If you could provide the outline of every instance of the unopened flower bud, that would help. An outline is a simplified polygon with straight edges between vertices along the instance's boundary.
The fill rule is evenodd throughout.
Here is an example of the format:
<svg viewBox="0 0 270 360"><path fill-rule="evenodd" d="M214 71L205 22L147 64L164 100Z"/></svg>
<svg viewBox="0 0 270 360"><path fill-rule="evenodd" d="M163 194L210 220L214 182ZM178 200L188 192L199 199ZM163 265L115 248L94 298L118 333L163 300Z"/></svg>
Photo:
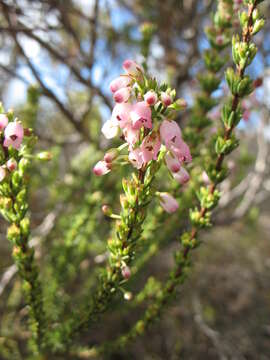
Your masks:
<svg viewBox="0 0 270 360"><path fill-rule="evenodd" d="M128 301L130 301L131 300L133 296L131 292L125 292L124 295L124 299Z"/></svg>
<svg viewBox="0 0 270 360"><path fill-rule="evenodd" d="M0 182L1 182L5 179L6 175L6 171L5 168L1 167L0 168Z"/></svg>
<svg viewBox="0 0 270 360"><path fill-rule="evenodd" d="M149 105L153 105L157 102L158 98L156 92L152 90L149 90L144 96L144 98L145 102Z"/></svg>
<svg viewBox="0 0 270 360"><path fill-rule="evenodd" d="M102 208L102 212L103 210L104 215L109 216L112 214L112 210L111 207L107 205L103 205Z"/></svg>
<svg viewBox="0 0 270 360"><path fill-rule="evenodd" d="M111 163L117 158L118 154L118 150L116 149L112 149L110 150L106 153L105 153L104 157L104 161L107 163Z"/></svg>
<svg viewBox="0 0 270 360"><path fill-rule="evenodd" d="M125 279L129 279L131 275L131 271L129 267L128 266L124 266L122 269L122 275Z"/></svg>
<svg viewBox="0 0 270 360"><path fill-rule="evenodd" d="M165 92L161 92L161 96L160 97L162 102L165 106L169 106L172 102L172 99L170 95Z"/></svg>
<svg viewBox="0 0 270 360"><path fill-rule="evenodd" d="M52 153L47 151L43 151L45 152L39 152L41 153L37 154L37 159L43 161L50 161L52 158Z"/></svg>
<svg viewBox="0 0 270 360"><path fill-rule="evenodd" d="M14 169L15 171L17 167L17 163L15 159L12 158L8 160L6 164L7 167L10 172L14 171Z"/></svg>
<svg viewBox="0 0 270 360"><path fill-rule="evenodd" d="M110 172L111 170L111 163L108 163L104 161L100 161L94 166L93 171L95 175L100 176L104 175Z"/></svg>

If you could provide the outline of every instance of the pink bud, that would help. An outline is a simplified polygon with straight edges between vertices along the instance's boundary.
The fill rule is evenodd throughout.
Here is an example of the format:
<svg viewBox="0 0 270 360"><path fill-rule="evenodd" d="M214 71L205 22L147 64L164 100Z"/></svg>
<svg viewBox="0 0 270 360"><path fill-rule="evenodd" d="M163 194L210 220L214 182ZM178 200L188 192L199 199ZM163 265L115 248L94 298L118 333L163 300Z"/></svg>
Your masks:
<svg viewBox="0 0 270 360"><path fill-rule="evenodd" d="M5 179L6 175L6 170L2 167L0 167L0 182L1 182Z"/></svg>
<svg viewBox="0 0 270 360"><path fill-rule="evenodd" d="M216 43L221 46L222 45L224 44L224 36L223 35L220 35L216 36Z"/></svg>
<svg viewBox="0 0 270 360"><path fill-rule="evenodd" d="M15 171L17 167L17 163L15 159L12 158L8 160L6 164L7 167L10 172L14 171L14 169Z"/></svg>
<svg viewBox="0 0 270 360"><path fill-rule="evenodd" d="M107 163L104 161L100 161L94 166L93 171L95 175L100 176L104 175L110 172L111 170L111 165Z"/></svg>
<svg viewBox="0 0 270 360"><path fill-rule="evenodd" d="M122 269L122 275L125 279L129 279L131 275L131 271L129 267L128 266L124 266Z"/></svg>
<svg viewBox="0 0 270 360"><path fill-rule="evenodd" d="M140 73L142 73L142 69L135 61L127 59L123 63L123 67L124 69L128 74L136 76L137 75Z"/></svg>
<svg viewBox="0 0 270 360"><path fill-rule="evenodd" d="M119 89L124 88L130 85L131 81L130 77L123 75L113 80L110 84L110 89L112 93L114 93L119 90Z"/></svg>
<svg viewBox="0 0 270 360"><path fill-rule="evenodd" d="M210 182L210 180L206 172L207 171L203 171L202 175L202 179L205 185L208 185Z"/></svg>
<svg viewBox="0 0 270 360"><path fill-rule="evenodd" d="M4 130L5 128L8 124L8 119L6 115L4 114L0 114L0 131Z"/></svg>
<svg viewBox="0 0 270 360"><path fill-rule="evenodd" d="M161 100L164 105L167 106L171 105L172 101L172 99L170 95L165 92L161 92Z"/></svg>
<svg viewBox="0 0 270 360"><path fill-rule="evenodd" d="M126 102L128 101L129 97L130 97L131 89L127 87L117 90L114 94L114 98L115 102L119 103Z"/></svg>
<svg viewBox="0 0 270 360"><path fill-rule="evenodd" d="M115 161L116 157L117 159L118 153L117 149L111 149L111 150L106 153L105 153L104 157L104 161L107 163L112 163L114 159Z"/></svg>
<svg viewBox="0 0 270 360"><path fill-rule="evenodd" d="M156 93L152 90L149 90L144 96L144 100L146 101L148 105L153 105L157 102L158 98Z"/></svg>
<svg viewBox="0 0 270 360"><path fill-rule="evenodd" d="M21 144L23 139L24 134L24 130L21 124L20 123L15 121L16 122L10 122L5 129L4 135L5 137L5 139L3 144L6 148L7 147L11 146L17 150L19 150Z"/></svg>
<svg viewBox="0 0 270 360"><path fill-rule="evenodd" d="M159 193L160 199L160 203L163 208L166 212L171 213L176 212L179 207L179 205L175 198L173 197L168 193L163 192L165 193Z"/></svg>

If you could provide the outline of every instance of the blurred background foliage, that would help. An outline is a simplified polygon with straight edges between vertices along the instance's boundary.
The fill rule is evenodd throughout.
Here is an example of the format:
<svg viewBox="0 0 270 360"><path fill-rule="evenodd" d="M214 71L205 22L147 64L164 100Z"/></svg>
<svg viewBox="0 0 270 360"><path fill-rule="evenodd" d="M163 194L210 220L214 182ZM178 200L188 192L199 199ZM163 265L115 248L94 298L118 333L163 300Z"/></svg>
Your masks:
<svg viewBox="0 0 270 360"><path fill-rule="evenodd" d="M97 283L99 270L107 260L106 245L114 224L101 211L102 204L110 204L116 212L119 208L120 179L128 173L126 168L117 169L105 177L97 178L91 172L93 165L103 156L104 150L118 144L118 140L109 143L100 132L102 124L110 115L112 100L108 87L111 80L119 74L122 61L129 57L143 63L146 55L149 71L160 81L168 81L189 104L187 111L179 118L181 128L188 124L190 111L199 88L198 74L203 70L202 52L210 46L202 29L211 22L211 15L216 5L215 1L143 0L1 0L0 29L0 95L6 107L13 107L21 120L39 136L38 149L48 149L53 155L52 161L33 165L31 175L30 202L32 225L32 241L40 264L47 314L56 323L68 318L71 312L82 302L86 302ZM245 115L238 128L241 145L228 165L231 175L222 185L223 197L214 215L215 228L202 235L203 245L194 257L194 266L189 280L180 290L171 307L145 337L139 339L124 352L111 354L110 359L270 359L270 293L269 286L270 248L269 205L270 183L269 173L270 49L270 27L269 20L257 39L259 54L249 70L253 77L263 77L263 84L245 104ZM160 288L164 275L171 267L178 236L187 225L186 206L195 202L193 189L197 180L195 175L184 193L177 185L167 181L167 175L164 171L158 176L163 189L171 190L181 199L179 212L173 216L164 213L157 203L151 205L139 249L140 255L134 264L128 290L134 295L130 301L118 297L111 305L111 311L81 339L81 344L96 344L126 332L137 319ZM21 290L21 284L12 263L10 246L5 238L5 223L0 219L0 359L25 359L26 350L25 340L29 337L26 320L27 312ZM218 127L218 106L211 113L212 128ZM226 91L223 81L213 97L220 100ZM264 17L269 19L270 9L269 0L262 4ZM57 346L57 339L52 339L52 346Z"/></svg>

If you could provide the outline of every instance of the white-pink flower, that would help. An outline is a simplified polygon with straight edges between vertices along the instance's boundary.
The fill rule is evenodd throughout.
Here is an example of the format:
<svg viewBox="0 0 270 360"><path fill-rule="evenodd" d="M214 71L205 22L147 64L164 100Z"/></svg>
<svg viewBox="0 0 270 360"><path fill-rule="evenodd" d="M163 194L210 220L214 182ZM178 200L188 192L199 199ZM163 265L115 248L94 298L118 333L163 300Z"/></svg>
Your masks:
<svg viewBox="0 0 270 360"><path fill-rule="evenodd" d="M103 135L108 139L114 138L118 134L119 130L119 126L117 121L112 119L110 119L106 121L102 127L101 132L102 130Z"/></svg>
<svg viewBox="0 0 270 360"><path fill-rule="evenodd" d="M152 133L152 134L145 137L140 147L141 148L142 156L144 163L147 163L152 160L157 160L157 156L160 149L161 144L160 139L158 134L154 133Z"/></svg>
<svg viewBox="0 0 270 360"><path fill-rule="evenodd" d="M176 173L180 170L181 166L181 163L177 157L170 153L167 153L165 156L165 161L168 168L172 173Z"/></svg>
<svg viewBox="0 0 270 360"><path fill-rule="evenodd" d="M6 175L6 171L5 168L1 167L0 168L0 182L1 182L5 179Z"/></svg>
<svg viewBox="0 0 270 360"><path fill-rule="evenodd" d="M5 129L4 136L5 137L3 145L6 147L7 147L11 146L17 150L19 150L21 144L23 139L24 134L24 130L22 125L18 122L14 121L16 122L11 122L7 125Z"/></svg>
<svg viewBox="0 0 270 360"><path fill-rule="evenodd" d="M182 139L181 137L182 135L181 130L177 123L176 122L172 120L170 121L166 119L164 119L160 127L160 134L162 142L167 146L165 147L170 147L172 142L173 143L174 143Z"/></svg>
<svg viewBox="0 0 270 360"><path fill-rule="evenodd" d="M123 133L126 141L129 145L133 145L137 143L139 140L140 133L140 129L137 129L132 126L132 124L127 124L123 130Z"/></svg>
<svg viewBox="0 0 270 360"><path fill-rule="evenodd" d="M171 105L172 101L172 99L170 95L165 92L161 92L161 96L160 96L162 103L166 106L167 106Z"/></svg>
<svg viewBox="0 0 270 360"><path fill-rule="evenodd" d="M114 93L118 91L119 89L124 88L130 85L131 83L131 79L130 77L126 75L122 75L113 80L110 84L110 89L112 93Z"/></svg>
<svg viewBox="0 0 270 360"><path fill-rule="evenodd" d="M157 102L158 98L156 92L152 90L149 90L144 96L144 98L145 102L149 105L153 105Z"/></svg>
<svg viewBox="0 0 270 360"><path fill-rule="evenodd" d="M140 148L135 148L137 149L131 149L129 153L129 160L135 168L139 169L143 166L144 162L142 156L142 152Z"/></svg>
<svg viewBox="0 0 270 360"><path fill-rule="evenodd" d="M131 92L131 88L127 87L125 87L118 90L114 93L114 98L115 102L120 103L127 102L130 96Z"/></svg>
<svg viewBox="0 0 270 360"><path fill-rule="evenodd" d="M152 128L151 108L149 106L145 101L141 101L134 104L130 113L130 117L132 121L134 128L140 128L143 126L150 129Z"/></svg>
<svg viewBox="0 0 270 360"><path fill-rule="evenodd" d="M166 212L171 213L176 212L179 207L179 205L175 198L168 193L167 193L164 192L159 194L160 199L160 203L163 208Z"/></svg>
<svg viewBox="0 0 270 360"><path fill-rule="evenodd" d="M124 128L130 121L130 113L132 109L132 105L128 103L119 103L121 104L116 104L112 112L112 118L111 116L112 121L116 121L119 124L120 128Z"/></svg>
<svg viewBox="0 0 270 360"><path fill-rule="evenodd" d="M126 72L131 75L135 76L139 74L140 73L142 73L142 69L135 61L127 59L123 63L123 67Z"/></svg>
<svg viewBox="0 0 270 360"><path fill-rule="evenodd" d="M188 146L182 139L178 139L175 143L171 142L170 146L168 148L179 160L181 162L190 163L192 160L192 158L189 147Z"/></svg>
<svg viewBox="0 0 270 360"><path fill-rule="evenodd" d="M110 172L111 170L111 164L104 161L100 161L94 166L93 171L95 175L100 176L104 175Z"/></svg>
<svg viewBox="0 0 270 360"><path fill-rule="evenodd" d="M190 178L189 174L184 167L181 167L179 171L172 174L175 180L182 185L188 182Z"/></svg>
<svg viewBox="0 0 270 360"><path fill-rule="evenodd" d="M4 114L0 114L0 131L4 130L8 124L8 119L6 115Z"/></svg>

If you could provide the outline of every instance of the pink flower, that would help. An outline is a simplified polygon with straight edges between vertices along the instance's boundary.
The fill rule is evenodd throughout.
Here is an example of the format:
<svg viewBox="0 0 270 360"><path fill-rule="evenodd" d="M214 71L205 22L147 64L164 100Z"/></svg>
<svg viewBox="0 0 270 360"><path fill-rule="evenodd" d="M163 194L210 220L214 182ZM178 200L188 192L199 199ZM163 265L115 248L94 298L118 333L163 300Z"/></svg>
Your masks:
<svg viewBox="0 0 270 360"><path fill-rule="evenodd" d="M5 179L6 175L6 171L5 168L1 167L0 168L0 182L1 182Z"/></svg>
<svg viewBox="0 0 270 360"><path fill-rule="evenodd" d="M205 185L209 185L210 184L210 180L206 172L207 171L203 171L202 175L202 179Z"/></svg>
<svg viewBox="0 0 270 360"><path fill-rule="evenodd" d="M121 104L116 104L112 112L112 120L118 122L120 128L124 128L130 121L130 114L132 107L132 105L128 103L119 103Z"/></svg>
<svg viewBox="0 0 270 360"><path fill-rule="evenodd" d="M15 121L8 124L5 130L4 134L5 138L3 145L6 147L7 147L11 146L17 150L19 150L21 144L23 139L24 133L23 127L20 123Z"/></svg>
<svg viewBox="0 0 270 360"><path fill-rule="evenodd" d="M126 102L127 102L130 96L131 92L131 88L127 87L125 87L118 90L114 93L114 98L115 102L119 103Z"/></svg>
<svg viewBox="0 0 270 360"><path fill-rule="evenodd" d="M135 168L140 169L143 165L144 162L142 156L142 152L140 148L135 148L137 149L131 149L131 151L129 153L129 159L132 164Z"/></svg>
<svg viewBox="0 0 270 360"><path fill-rule="evenodd" d="M135 143L139 141L140 131L140 129L135 129L131 124L127 124L125 128L124 127L123 132L126 142L131 145L137 144Z"/></svg>
<svg viewBox="0 0 270 360"><path fill-rule="evenodd" d="M122 75L113 80L110 84L110 89L112 93L114 93L118 91L119 89L124 88L130 85L131 81L131 79L130 77L126 75Z"/></svg>
<svg viewBox="0 0 270 360"><path fill-rule="evenodd" d="M122 275L125 279L129 279L131 275L131 271L129 267L128 266L124 266L122 269Z"/></svg>
<svg viewBox="0 0 270 360"><path fill-rule="evenodd" d="M111 170L111 164L107 163L104 161L100 161L94 166L93 171L95 175L100 176L104 175L110 172Z"/></svg>
<svg viewBox="0 0 270 360"><path fill-rule="evenodd" d="M7 167L10 172L14 171L14 169L15 171L17 167L17 163L15 159L12 158L8 160L6 164Z"/></svg>
<svg viewBox="0 0 270 360"><path fill-rule="evenodd" d="M142 101L135 104L134 104L130 113L130 117L132 121L134 128L140 128L143 126L150 129L152 128L151 109L146 102Z"/></svg>
<svg viewBox="0 0 270 360"><path fill-rule="evenodd" d="M166 106L167 106L171 105L172 101L172 97L168 94L165 92L161 92L161 96L160 96L162 103Z"/></svg>
<svg viewBox="0 0 270 360"><path fill-rule="evenodd" d="M105 138L109 139L113 138L118 135L119 127L117 121L115 121L111 119L110 119L106 121L102 127L101 131L105 137Z"/></svg>
<svg viewBox="0 0 270 360"><path fill-rule="evenodd" d="M181 166L181 162L179 161L177 157L173 156L173 154L166 154L165 157L165 161L168 168L172 173L176 173L180 170Z"/></svg>
<svg viewBox="0 0 270 360"><path fill-rule="evenodd" d="M157 160L157 156L160 149L161 144L160 141L158 134L154 133L153 133L150 135L146 136L142 142L141 146L142 156L144 163L147 163L152 160Z"/></svg>
<svg viewBox="0 0 270 360"><path fill-rule="evenodd" d="M149 105L153 105L157 102L158 98L156 93L152 90L149 90L144 96L144 98L145 102Z"/></svg>
<svg viewBox="0 0 270 360"><path fill-rule="evenodd" d="M165 193L159 193L160 199L160 203L163 208L166 212L171 213L176 212L179 207L179 205L175 198L168 193L163 192Z"/></svg>
<svg viewBox="0 0 270 360"><path fill-rule="evenodd" d="M126 72L131 75L135 76L139 74L140 73L142 73L142 69L135 61L127 59L123 63L123 67Z"/></svg>
<svg viewBox="0 0 270 360"><path fill-rule="evenodd" d="M6 115L4 114L0 114L0 131L4 130L5 128L8 124L8 119Z"/></svg>
<svg viewBox="0 0 270 360"><path fill-rule="evenodd" d="M188 182L190 178L189 174L188 173L184 167L181 167L179 171L175 173L172 174L175 180L182 185Z"/></svg>
<svg viewBox="0 0 270 360"><path fill-rule="evenodd" d="M178 125L175 121L171 121L164 119L160 127L160 133L162 142L168 147L172 144L170 143L174 143L177 141L181 140L181 136L182 136L180 127Z"/></svg>
<svg viewBox="0 0 270 360"><path fill-rule="evenodd" d="M180 162L190 163L192 160L192 158L189 147L188 146L182 139L178 140L174 143L172 141L168 149L178 158Z"/></svg>

